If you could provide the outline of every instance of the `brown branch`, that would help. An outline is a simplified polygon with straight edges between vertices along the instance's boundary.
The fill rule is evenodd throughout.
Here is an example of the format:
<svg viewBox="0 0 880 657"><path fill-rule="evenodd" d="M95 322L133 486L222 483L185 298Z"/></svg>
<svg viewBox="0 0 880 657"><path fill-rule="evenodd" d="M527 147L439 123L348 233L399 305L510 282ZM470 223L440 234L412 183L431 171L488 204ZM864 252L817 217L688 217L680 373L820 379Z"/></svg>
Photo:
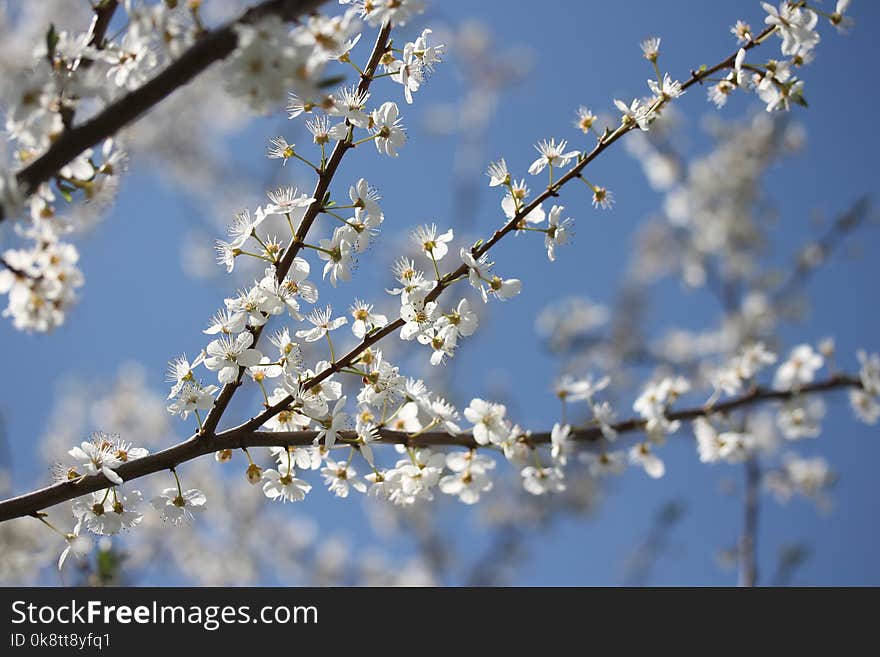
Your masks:
<svg viewBox="0 0 880 657"><path fill-rule="evenodd" d="M294 259L303 247L303 243L312 224L323 209L324 199L330 184L346 152L353 147L349 141L338 141L327 162L320 172L316 186L312 194L314 200L307 210L296 233L292 238L281 260L276 266L276 277L278 281L283 280L292 265ZM241 367L235 382L224 386L203 425L201 435L212 436L235 391L241 384L245 369ZM369 88L382 56L386 51L391 28L390 24L385 24L379 32L368 63L358 86L358 92L366 92ZM248 327L254 336L253 344L256 344L265 325L257 327Z"/></svg>
<svg viewBox="0 0 880 657"><path fill-rule="evenodd" d="M119 4L118 0L100 0L93 8L94 15L89 29L87 45L103 51L105 44L105 35ZM71 130L73 123L76 109L71 105L61 103L60 113L65 130ZM80 57L73 63L72 70L89 68L93 63L92 59L85 57ZM2 213L2 207L0 207L0 213Z"/></svg>
<svg viewBox="0 0 880 657"><path fill-rule="evenodd" d="M105 44L104 39L107 30L117 9L119 4L118 0L101 0L94 8L94 16L89 31L89 36L88 45L94 47L99 50L103 49ZM85 68L89 67L93 61L89 59L83 59L78 63L78 67Z"/></svg>
<svg viewBox="0 0 880 657"><path fill-rule="evenodd" d="M796 264L788 276L772 295L773 300L777 302L785 299L807 284L819 265L825 262L834 250L849 234L855 230L871 216L871 204L868 198L864 197L859 199L844 213L836 218L821 237L805 247L818 249L822 263L813 264L802 249Z"/></svg>
<svg viewBox="0 0 880 657"><path fill-rule="evenodd" d="M220 434L213 433L240 382L244 372L242 367L235 383L224 386L201 431L184 442L155 454L121 466L118 473L126 480L135 479L221 449L268 444L304 445L314 441L315 432L271 433L256 431L264 422L284 409L293 400L290 396L243 424ZM101 475L94 475L71 482L64 482L0 503L0 521L35 513L41 509L105 487L110 483ZM557 195L562 186L581 175L582 170L612 144L636 126L628 123L601 137L595 148L563 176L527 205L485 243L470 250L478 259L506 235L515 230L524 217L541 203ZM320 212L329 180L350 145L338 142L316 186L314 201L276 270L279 280L283 277L302 245L302 237ZM798 393L757 389L741 397L713 407L712 412L724 412L745 404L767 399L784 399L800 393L860 385L858 379L838 376L821 383L805 387ZM301 389L309 389L352 363L369 347L404 325L403 319L398 319L379 331L371 334L342 358L302 384ZM471 436L457 436L422 434L418 444L476 446ZM460 267L442 277L425 299L433 302L447 287L467 274L468 268L463 262ZM715 66L696 72L681 87L686 89L718 71L733 66L736 52ZM412 443L408 435L382 430L381 442ZM644 427L644 420L633 419L616 425L618 432L638 431ZM671 419L692 419L708 412L703 407L670 414ZM370 62L378 66L379 47L387 38L390 29L386 24L377 40ZM596 439L601 435L597 427L575 431L574 438L583 440ZM743 47L749 49L756 46L776 29L771 27ZM244 16L268 6L278 7L295 1L271 0L248 12ZM549 432L531 435L530 440L534 444L550 442ZM373 74L367 71L361 80L361 89L369 85ZM233 40L228 52L234 48L235 32L228 26L226 40ZM263 327L251 329L257 339ZM425 443L426 437L435 438L435 443ZM657 101L658 110L665 101Z"/></svg>
<svg viewBox="0 0 880 657"><path fill-rule="evenodd" d="M556 182L551 185L517 213L485 243L470 250L474 258L478 259L508 234L516 230L525 217L542 203L558 195L559 189L570 181L580 177L583 170L604 151L637 126L634 122L622 125L610 135L602 135L594 149ZM353 364L360 354L373 345L405 325L404 319L399 318L378 331L367 336L363 341L344 356L322 371L301 384L301 390L308 390L342 369ZM234 430L254 430L286 408L294 399L289 395L276 404L239 426ZM468 274L468 267L463 262L457 269L443 276L425 299L425 303L436 300L447 287ZM734 67L736 52L718 64L698 72L692 71L691 78L682 85L683 91L721 70ZM755 47L775 31L776 27L770 26L742 48L747 50ZM666 101L659 101L659 107Z"/></svg>
<svg viewBox="0 0 880 657"><path fill-rule="evenodd" d="M761 467L756 457L752 456L745 463L744 520L743 532L740 538L738 549L739 565L739 585L743 587L756 587L758 574L757 561L757 543L760 500Z"/></svg>
<svg viewBox="0 0 880 657"><path fill-rule="evenodd" d="M317 435L314 431L292 432L273 432L233 429L214 436L194 436L184 442L143 458L126 463L117 468L116 472L127 482L164 470L175 468L183 463L214 452L245 447L302 446L312 445ZM708 410L704 405L667 413L668 419L684 421L715 413L728 413L741 408L771 401L784 401L801 395L826 392L847 388L861 388L861 382L856 376L838 375L803 386L798 390L776 390L758 387L745 394L715 405ZM0 522L23 516L32 515L44 509L108 487L112 484L102 475L89 475L77 480L62 482L0 502ZM436 446L454 446L466 448L481 448L470 434L450 435L444 432L426 432L416 437L404 432L394 431L382 428L380 432L379 444L403 444L413 447ZM571 439L581 442L597 442L603 437L598 427L573 428ZM633 433L644 430L645 421L637 417L612 425L620 433ZM528 434L526 439L532 446L550 443L550 432ZM351 431L342 433L342 441L353 441L356 436Z"/></svg>
<svg viewBox="0 0 880 657"><path fill-rule="evenodd" d="M82 124L65 131L46 152L15 175L25 195L29 195L42 183L48 180L59 170L87 149L93 147L133 122L177 89L185 85L216 62L224 59L235 50L238 40L235 28L239 25L252 23L270 15L276 15L285 20L293 20L322 4L326 0L264 0L263 2L247 10L238 18L201 36L191 47L153 79L110 104L96 116ZM0 205L0 222L4 217L3 209Z"/></svg>
<svg viewBox="0 0 880 657"><path fill-rule="evenodd" d="M10 264L6 258L0 255L0 266L2 266L9 270L12 274L18 278L23 279L34 280L38 280L39 278L32 275Z"/></svg>

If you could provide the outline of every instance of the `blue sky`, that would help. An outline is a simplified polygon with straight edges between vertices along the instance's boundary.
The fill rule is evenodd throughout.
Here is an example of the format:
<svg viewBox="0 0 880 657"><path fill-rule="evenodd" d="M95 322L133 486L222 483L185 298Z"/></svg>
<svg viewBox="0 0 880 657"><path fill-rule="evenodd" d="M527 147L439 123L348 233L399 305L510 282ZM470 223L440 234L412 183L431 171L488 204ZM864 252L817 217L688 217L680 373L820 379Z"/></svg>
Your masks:
<svg viewBox="0 0 880 657"><path fill-rule="evenodd" d="M105 222L83 242L81 264L87 279L81 302L54 336L22 335L0 322L6 376L0 406L10 445L18 491L44 476L33 439L42 434L57 380L67 374L94 381L114 376L121 362L133 359L147 366L151 383L161 391L166 360L181 352L196 353L204 341L200 329L228 292L221 279L206 282L187 278L180 269L178 239L209 210L160 182L154 170L135 157L118 202ZM475 18L489 25L499 44L530 46L534 56L532 74L505 94L487 135L486 161L504 155L512 169L526 172L536 139L554 136L578 140L571 123L578 104L608 112L612 99L640 96L651 73L637 46L650 34L663 37L661 67L682 78L694 67L719 61L735 48L728 29L739 17L757 25L763 14L758 2L709 3L692 0L671 3L547 1L536 4L494 1L433 3L429 24ZM558 407L549 389L560 364L542 350L534 328L534 315L551 300L575 294L610 303L618 288L635 229L660 202L623 148L614 148L590 167L591 178L613 190L618 201L612 212L595 212L582 189L564 191L562 201L577 220L576 239L551 266L536 240L506 239L493 253L501 272L524 279L524 291L515 301L491 306L491 316L451 373L458 404L502 386L519 423L535 429L553 424ZM679 436L665 450L668 476L655 482L636 469L611 482L605 500L594 517L565 519L527 541L529 552L514 582L527 585L620 584L622 563L646 533L657 510L669 500L682 500L687 513L671 535L669 552L658 561L651 583L713 585L734 583L736 574L719 569L714 554L735 542L742 521L740 503L719 491L721 479L742 480L741 467L699 465L691 440ZM782 212L772 256L782 261L813 234L809 217L817 211L832 215L877 187L876 156L880 142L868 119L880 92L863 71L879 54L870 26L880 17L877 3L853 3L858 26L845 38L825 28L816 61L804 71L810 108L794 112L808 134L806 150L770 172L765 187ZM782 507L764 496L759 544L760 563L769 575L782 543L805 540L813 553L794 581L804 584L879 584L876 468L880 458L879 430L856 423L841 396L831 403L822 438L802 451L826 455L842 478L833 491L834 511L825 516L800 499ZM398 160L376 158L375 150L361 149L345 159L338 191L364 174L383 191L386 235L426 221L451 224L454 140L432 137L419 120L427 106L453 100L462 88L451 67L440 66L413 106L405 108L398 88L387 84L377 92L400 102L411 138ZM875 304L880 242L875 226L863 229L855 240L861 257L833 259L809 286L812 309L805 324L783 328L786 345L835 336L843 365L854 368L856 348L880 349L880 314ZM659 291L649 318L651 335L678 321L694 328L717 319L712 298L672 285ZM232 145L235 159L282 182L294 172L279 172L262 158L266 139L284 125L280 114L254 122ZM343 526L354 539L371 531L359 504L334 500L316 489L303 511L319 518L322 528ZM327 297L342 307L359 294L376 301L389 280L382 255L375 250L362 259L355 283ZM702 117L715 111L696 88L677 105L686 122L688 152L699 153L708 145L698 126ZM483 186L473 237L491 233L501 220L496 191ZM443 526L461 545L480 545L473 510L459 510ZM747 99L732 103L721 115L738 119L755 106ZM779 52L776 40L763 48Z"/></svg>

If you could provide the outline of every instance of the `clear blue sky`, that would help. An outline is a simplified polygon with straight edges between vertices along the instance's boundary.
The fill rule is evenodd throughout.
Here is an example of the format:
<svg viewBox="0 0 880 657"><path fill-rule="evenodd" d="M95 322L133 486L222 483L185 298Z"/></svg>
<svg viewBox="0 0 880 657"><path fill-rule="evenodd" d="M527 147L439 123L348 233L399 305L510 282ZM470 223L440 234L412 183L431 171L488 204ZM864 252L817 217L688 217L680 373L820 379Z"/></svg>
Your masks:
<svg viewBox="0 0 880 657"><path fill-rule="evenodd" d="M157 182L155 174L136 158L118 203L104 224L82 244L82 267L87 278L81 302L55 336L26 336L0 322L6 376L0 406L10 441L18 491L45 476L33 440L43 432L56 378L72 374L90 380L114 376L120 362L133 359L147 366L152 385L162 390L165 361L183 351L194 353L202 346L201 329L226 292L221 283L189 280L180 270L177 241L205 209ZM487 160L504 155L511 167L524 172L533 157L532 142L550 136L577 138L571 124L577 105L610 111L612 99L641 95L650 72L637 45L650 34L663 37L662 67L683 79L691 68L717 62L735 47L728 28L740 17L756 25L764 16L758 2L582 2L550 0L537 4L494 1L433 3L432 17L453 23L472 16L486 22L504 45L524 45L534 49L534 72L506 95L487 136ZM502 273L524 279L524 292L513 302L492 305L492 317L453 371L460 406L505 378L517 422L536 429L553 423L557 408L549 388L559 365L542 350L533 328L535 313L552 299L578 293L604 303L613 300L636 226L659 204L634 161L617 147L591 167L593 177L614 191L618 201L613 212L596 213L580 189L562 196L577 223L577 237L551 267L539 246L519 238L504 242L494 254ZM560 521L552 530L528 539L529 554L514 582L527 585L620 584L621 563L644 536L656 511L669 499L683 500L688 512L672 535L670 552L658 562L652 584L733 584L736 575L719 569L713 558L719 548L733 545L742 522L740 504L719 492L721 478L741 479L740 467L699 465L691 441L679 437L665 451L668 476L655 482L636 469L613 481L597 516ZM808 135L806 151L773 171L766 185L783 212L778 249L781 257L809 238L811 212L836 213L861 195L876 192L879 138L870 120L880 92L865 71L879 54L872 28L880 16L876 2L856 2L853 11L859 25L845 38L825 28L816 62L804 71L810 108L795 110ZM833 492L834 513L823 516L801 499L781 507L765 496L759 542L761 564L770 572L781 543L805 540L814 552L794 581L804 584L880 584L877 464L880 460L880 431L856 423L842 397L830 404L823 437L806 451L824 454L842 477ZM412 107L404 107L397 87L388 91L402 106L411 137L398 160L377 159L372 151L347 158L341 179L346 185L369 167L369 179L383 190L386 234L426 221L450 224L454 140L431 138L418 119L428 104L452 100L460 87L451 68L440 67ZM856 348L880 349L880 316L876 304L880 241L876 227L864 229L856 240L863 257L833 260L810 285L812 311L807 323L783 331L788 345L835 336L842 362L852 369ZM316 489L302 511L312 514L323 528L344 525L350 538L370 533L361 504L334 500ZM686 313L690 324L714 320L712 299L674 288L664 291L650 320L658 331ZM369 268L381 260L375 252L362 259L357 282L328 297L341 306L362 293L377 300L387 275ZM266 139L277 131L280 115L256 122L235 144L235 158L259 168ZM688 120L691 153L706 146L698 120L713 111L700 89L682 98L678 108ZM444 525L459 545L480 544L474 510L460 509ZM482 236L495 228L501 219L495 191L485 186L475 226ZM735 102L722 114L738 119L751 105Z"/></svg>

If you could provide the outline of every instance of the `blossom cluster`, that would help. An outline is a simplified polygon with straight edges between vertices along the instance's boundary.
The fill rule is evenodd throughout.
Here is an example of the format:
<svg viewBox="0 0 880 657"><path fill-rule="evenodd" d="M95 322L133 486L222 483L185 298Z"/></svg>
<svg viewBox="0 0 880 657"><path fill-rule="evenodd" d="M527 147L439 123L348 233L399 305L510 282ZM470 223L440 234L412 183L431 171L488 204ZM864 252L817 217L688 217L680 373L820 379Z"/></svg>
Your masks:
<svg viewBox="0 0 880 657"><path fill-rule="evenodd" d="M781 40L781 59L771 59L762 64L745 64L746 51L743 47L737 54L733 71L710 87L708 97L719 108L725 105L730 94L737 88L754 91L766 106L767 111L789 110L791 103L806 105L803 95L804 83L797 75L797 69L811 62L815 56L815 49L820 41L820 35L817 29L820 14L824 15L830 23L840 31L846 31L853 23L852 19L845 15L851 0L837 0L834 12L829 14L812 7L806 2L795 2L791 0L782 0L778 7L766 2L761 2L766 14L765 23ZM753 44L759 37L745 21L738 21L731 31L741 44Z"/></svg>
<svg viewBox="0 0 880 657"><path fill-rule="evenodd" d="M211 439L224 405L242 381L252 380L263 405L252 421L264 435L277 435L278 447L266 448L273 467L262 467L258 447L247 448L246 479L272 501L300 502L313 490L307 473L317 470L329 492L340 498L366 493L405 508L434 498L437 490L472 505L493 489L494 453L518 469L523 489L534 496L565 491L569 464L581 462L592 476L622 473L629 463L658 479L667 469L657 450L690 418L701 462L741 462L767 446L752 426L736 426L726 412L717 412L723 398L755 388L758 374L778 360L762 341L751 341L711 373L712 395L699 412L677 415L674 405L700 387L689 377L658 375L646 384L631 406L637 417L623 424L609 401L598 399L612 380L607 376L564 377L554 388L563 411L546 436L525 430L508 416L506 405L475 397L462 412L419 378L408 376L375 344L390 334L428 346L433 367L446 362L479 327L478 313L463 292L452 305L441 305L441 295L465 279L483 302L512 299L522 291L522 281L497 274L487 251L507 234L540 233L550 262L571 238L573 221L558 203L545 212L544 203L569 181L578 178L589 188L594 208L612 208L613 193L588 181L582 172L592 155L556 138L541 140L528 174L549 176L547 186L532 200L524 178L516 181L502 157L488 166L489 186L502 188L503 224L487 242L456 246L454 230L426 222L409 235L417 256L398 258L392 268L397 287L386 291L400 302L392 318L364 300L354 299L347 316L334 315L332 306L318 307L319 285L309 279L315 262L302 255L313 251L331 287L351 280L357 259L377 240L385 217L377 190L361 177L339 197L329 187L343 153L373 141L379 154L396 157L407 141L397 102L372 103L371 83L384 76L401 85L408 104L440 59L445 47L429 43L430 29L399 50L379 42L369 65L362 69L350 59L362 18L383 30L407 22L422 3L388 0L356 3L339 17L312 16L293 31L276 17L237 27L238 47L228 63L229 90L260 110L269 109L288 92L287 114L292 120L308 114L305 125L313 143L304 148L277 135L266 150L268 159L306 164L318 179L315 193L284 185L268 193L266 204L239 212L216 247L218 263L231 273L242 256L265 266L260 277L228 298L208 323L206 344L192 361L183 354L169 365L168 412L185 420L195 415L199 438ZM142 493L123 489L120 465L148 454L116 437L99 434L68 452L77 464L58 470L59 481L102 474L113 486L77 499L72 506L75 524L63 556L81 551L81 531L107 536L140 525ZM49 302L62 315L80 281L75 255L42 238L38 242L47 255L10 251L0 291L8 291L17 325L49 328L62 320L42 308ZM781 399L775 421L786 440L818 436L824 407L816 396L803 393L827 362L826 349L797 345L775 371L773 389ZM593 111L581 106L575 124L584 134L594 131L602 148L631 130L649 131L687 86L659 71L659 38L640 44L657 77L648 81L650 97L615 103L620 113L618 126L599 131ZM806 61L817 42L815 13L803 3L784 3L778 11L769 7L768 25L783 38L783 53ZM177 526L206 509L207 497L199 488L185 488L174 466L175 483L150 501L163 519ZM880 356L859 353L861 372L850 399L859 417L872 424L880 418ZM99 164L88 151L58 174L77 190L118 169L122 156L110 142ZM147 72L155 64L142 43L126 43L133 57L113 63L89 50L87 56L110 66L108 75L121 87L139 84L145 72L129 62L142 59ZM766 485L777 490L817 490L830 478L807 467L791 464ZM783 79L779 63L765 70L778 99L752 80L761 97L776 109L799 97L800 83ZM326 65L334 61L352 65L361 82L327 93L320 79ZM727 84L746 85L745 45L736 56ZM357 343L341 359L335 343L347 325ZM333 227L329 237L309 243L310 227L317 221ZM582 425L570 421L571 405L584 402L590 418ZM271 320L289 320L262 346L258 341ZM386 464L375 447L394 442L398 458ZM615 448L625 431L645 434L627 449ZM428 434L462 449L442 450L420 439ZM31 218L34 229L53 216L46 205ZM216 451L217 462L230 461L232 451ZM268 225L282 225L283 236L268 234ZM742 26L742 40L752 44L750 30ZM311 444L300 444L303 432L313 434Z"/></svg>
<svg viewBox="0 0 880 657"><path fill-rule="evenodd" d="M32 69L21 73L5 95L7 133L13 145L13 167L28 167L84 115L92 115L150 80L160 69L184 52L204 29L199 16L199 3L158 3L150 5L126 2L124 28L112 37L99 34L49 30L43 43L35 49ZM3 217L16 219L15 234L26 246L3 252L0 292L10 295L5 313L20 330L46 332L60 325L76 297L75 290L83 284L82 273L74 266L79 256L75 246L64 240L88 226L90 216L100 216L113 200L128 159L118 140L106 139L99 149L86 149L34 190L25 190L13 174L0 173L0 207ZM327 63L348 61L348 51L358 43L361 8L350 8L339 16L312 15L303 23L292 28L275 15L266 16L256 23L234 23L237 47L225 65L226 88L230 95L244 100L256 111L267 111L292 90L304 98L319 94ZM400 65L387 62L409 95L438 60L443 47L428 46L426 33L408 46ZM399 24L417 8L412 3L396 2L384 12ZM404 137L388 116L393 107L382 108L394 137L377 139L391 153ZM410 72L400 72L403 62Z"/></svg>
<svg viewBox="0 0 880 657"><path fill-rule="evenodd" d="M32 68L22 71L3 100L6 107L5 129L14 149L12 166L23 167L32 163L72 126L77 115L91 115L129 91L142 85L162 66L192 42L196 28L191 17L182 7L175 9L165 2L143 8L127 2L127 28L114 38L49 29L43 41L34 50ZM9 294L9 303L3 314L12 318L14 326L20 330L46 332L60 325L75 299L75 290L83 284L82 273L76 268L77 248L64 240L89 224L89 217L102 214L115 197L120 175L125 169L127 158L117 139L106 139L99 149L87 148L54 174L52 179L25 193L15 176L3 173L0 185L0 204L4 218L16 218L15 235L26 244L23 248L6 250L2 256L7 269L2 273L0 292ZM69 205L59 208L60 198ZM74 206L75 197L83 202Z"/></svg>

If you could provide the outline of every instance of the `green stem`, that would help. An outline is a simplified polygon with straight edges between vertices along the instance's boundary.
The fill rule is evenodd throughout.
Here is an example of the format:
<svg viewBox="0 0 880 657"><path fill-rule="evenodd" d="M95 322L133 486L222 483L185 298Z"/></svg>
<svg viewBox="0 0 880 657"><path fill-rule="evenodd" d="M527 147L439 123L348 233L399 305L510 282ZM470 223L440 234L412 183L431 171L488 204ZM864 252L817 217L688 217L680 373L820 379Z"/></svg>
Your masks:
<svg viewBox="0 0 880 657"><path fill-rule="evenodd" d="M359 145L375 139L379 136L378 133L377 133L361 139L357 141L352 144L353 146L357 146Z"/></svg>
<svg viewBox="0 0 880 657"><path fill-rule="evenodd" d="M428 251L432 261L434 267L437 280L439 282L442 278L439 269L437 261L433 253L433 249Z"/></svg>
<svg viewBox="0 0 880 657"><path fill-rule="evenodd" d="M331 359L331 364L336 362L335 354L331 338L329 332L325 333L329 347Z"/></svg>
<svg viewBox="0 0 880 657"><path fill-rule="evenodd" d="M182 492L182 488L181 483L175 468L170 469L174 477L178 491L179 497L183 498Z"/></svg>

